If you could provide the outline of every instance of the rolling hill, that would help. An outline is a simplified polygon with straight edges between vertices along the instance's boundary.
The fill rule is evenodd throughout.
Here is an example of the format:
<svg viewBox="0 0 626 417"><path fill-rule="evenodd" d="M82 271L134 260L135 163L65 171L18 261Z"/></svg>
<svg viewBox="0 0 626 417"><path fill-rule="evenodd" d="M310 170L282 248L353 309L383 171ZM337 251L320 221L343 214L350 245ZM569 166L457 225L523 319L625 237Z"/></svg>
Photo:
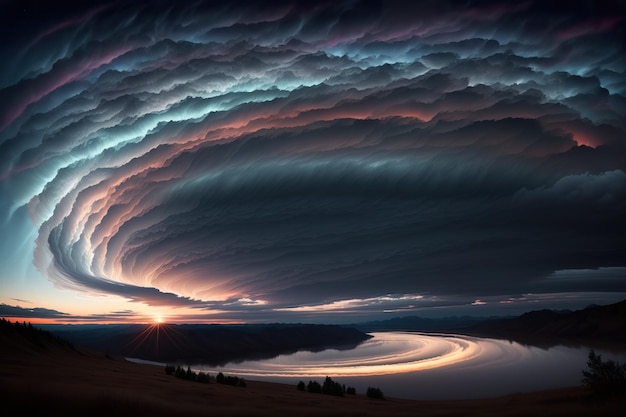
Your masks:
<svg viewBox="0 0 626 417"><path fill-rule="evenodd" d="M80 348L47 332L22 324L18 325L2 320L0 324L0 354L3 362L0 371L0 398L4 409L12 416L40 415L65 417L84 416L98 417L147 415L152 417L213 415L224 416L254 416L269 417L278 415L319 416L425 416L548 416L563 417L596 415L619 416L623 414L624 401L590 402L583 387L576 387L508 396L490 399L445 401L419 401L388 398L384 400L371 400L361 394L339 397L297 391L295 386L248 380L246 389L219 384L201 384L183 380L165 374L163 367L131 363L120 358Z"/></svg>

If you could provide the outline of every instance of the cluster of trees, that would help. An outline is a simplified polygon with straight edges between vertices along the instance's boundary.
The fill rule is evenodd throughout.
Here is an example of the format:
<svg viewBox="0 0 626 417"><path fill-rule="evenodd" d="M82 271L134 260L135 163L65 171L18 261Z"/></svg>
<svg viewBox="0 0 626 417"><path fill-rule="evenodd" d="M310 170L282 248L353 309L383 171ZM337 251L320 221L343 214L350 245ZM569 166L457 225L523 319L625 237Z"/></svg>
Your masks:
<svg viewBox="0 0 626 417"><path fill-rule="evenodd" d="M40 328L35 327L29 322L24 321L21 324L18 320L13 323L9 320L3 317L4 318L0 318L0 328L4 331L17 334L25 338L38 347L43 348L49 343L61 346L67 349L75 350L74 345L70 342Z"/></svg>
<svg viewBox="0 0 626 417"><path fill-rule="evenodd" d="M199 372L197 373L191 370L189 365L186 370L180 366L166 365L165 369L166 375L173 375L181 379L193 381L203 383L210 383L210 375L204 372Z"/></svg>
<svg viewBox="0 0 626 417"><path fill-rule="evenodd" d="M588 356L588 370L582 370L583 376L582 381L590 390L593 395L597 397L615 397L626 396L626 365L622 365L612 360L603 361L600 355L596 355L592 349Z"/></svg>
<svg viewBox="0 0 626 417"><path fill-rule="evenodd" d="M244 379L236 376L226 376L221 372L217 374L216 381L216 382L222 384L229 385L233 386L246 387L246 384Z"/></svg>
<svg viewBox="0 0 626 417"><path fill-rule="evenodd" d="M167 375L173 375L178 378L202 383L210 383L212 378L209 373L201 372L197 373L191 370L189 365L186 370L179 365L177 366L169 364L165 366L165 371ZM242 387L246 387L245 379L234 376L225 376L221 371L215 378L215 382L222 384Z"/></svg>
<svg viewBox="0 0 626 417"><path fill-rule="evenodd" d="M384 397L383 392L379 389L381 388L373 387L368 387L366 391L366 395L368 398L379 399L384 399Z"/></svg>
<svg viewBox="0 0 626 417"><path fill-rule="evenodd" d="M327 376L323 384L316 381L310 380L308 384L305 385L304 381L299 381L296 388L300 391L306 391L314 393L320 393L329 395L342 396L346 394L355 395L356 391L354 387L348 387L337 382L332 380L332 378Z"/></svg>

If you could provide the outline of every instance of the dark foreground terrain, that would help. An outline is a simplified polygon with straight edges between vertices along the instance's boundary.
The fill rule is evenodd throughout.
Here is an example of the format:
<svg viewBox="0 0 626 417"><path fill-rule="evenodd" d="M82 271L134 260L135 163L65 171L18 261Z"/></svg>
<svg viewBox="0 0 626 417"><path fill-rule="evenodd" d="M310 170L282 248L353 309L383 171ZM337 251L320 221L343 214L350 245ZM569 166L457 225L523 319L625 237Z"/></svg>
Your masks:
<svg viewBox="0 0 626 417"><path fill-rule="evenodd" d="M451 401L418 401L393 399L377 400L367 398L363 395L339 397L297 391L294 386L248 380L246 388L215 384L203 384L179 379L165 373L162 367L129 363L121 358L82 349L35 328L3 323L0 330L0 355L2 362L0 369L0 400L4 410L10 410L8 415L83 416L198 416L202 415L221 416L444 416L588 416L594 415L611 416L622 415L626 400L599 401L590 399L584 387L578 387L507 396L495 399Z"/></svg>

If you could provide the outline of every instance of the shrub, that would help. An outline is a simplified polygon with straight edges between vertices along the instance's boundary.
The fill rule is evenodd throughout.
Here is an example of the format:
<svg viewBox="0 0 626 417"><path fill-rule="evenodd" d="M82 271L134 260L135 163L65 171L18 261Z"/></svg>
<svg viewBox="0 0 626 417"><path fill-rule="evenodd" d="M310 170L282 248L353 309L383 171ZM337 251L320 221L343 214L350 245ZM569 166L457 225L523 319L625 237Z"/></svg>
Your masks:
<svg viewBox="0 0 626 417"><path fill-rule="evenodd" d="M626 365L622 365L612 360L602 361L601 355L596 355L592 349L589 354L587 363L589 370L582 371L583 377L582 382L589 387L593 395L600 397L609 397L622 396L626 394Z"/></svg>
<svg viewBox="0 0 626 417"><path fill-rule="evenodd" d="M372 387L368 387L366 392L366 396L369 398L378 399L384 399L384 396L382 391L378 388Z"/></svg>

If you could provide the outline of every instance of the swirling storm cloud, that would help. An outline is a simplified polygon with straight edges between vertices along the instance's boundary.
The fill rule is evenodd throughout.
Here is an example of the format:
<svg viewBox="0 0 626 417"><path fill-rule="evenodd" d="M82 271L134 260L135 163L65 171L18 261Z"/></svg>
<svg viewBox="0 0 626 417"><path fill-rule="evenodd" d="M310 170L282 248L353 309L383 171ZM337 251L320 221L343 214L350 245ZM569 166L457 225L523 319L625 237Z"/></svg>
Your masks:
<svg viewBox="0 0 626 417"><path fill-rule="evenodd" d="M4 8L0 77L0 167L3 286L16 277L21 263L31 263L56 289L120 297L134 305L175 307L208 318L296 320L342 313L351 319L367 314L416 312L424 308L454 306L480 307L568 300L622 299L626 290L626 9L617 2L571 2L564 8L539 2L390 2L384 1L273 2L124 2L8 3Z"/></svg>

